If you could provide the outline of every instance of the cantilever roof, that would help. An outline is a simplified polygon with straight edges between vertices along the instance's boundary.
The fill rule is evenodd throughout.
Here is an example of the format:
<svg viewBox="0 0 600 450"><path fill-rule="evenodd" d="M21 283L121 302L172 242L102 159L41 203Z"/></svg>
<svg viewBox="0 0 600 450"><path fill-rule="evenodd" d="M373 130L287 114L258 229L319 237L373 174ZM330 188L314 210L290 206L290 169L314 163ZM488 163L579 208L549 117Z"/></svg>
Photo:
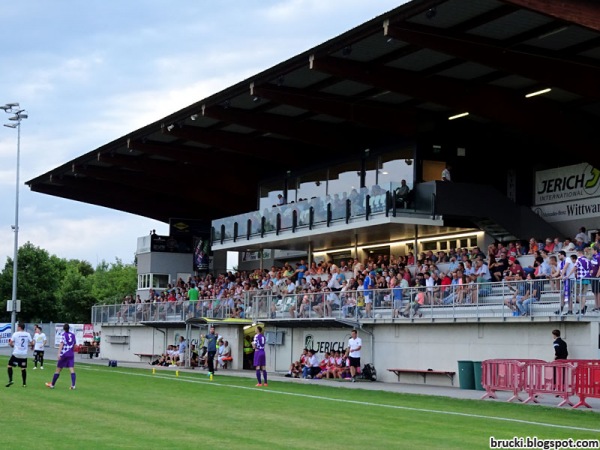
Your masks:
<svg viewBox="0 0 600 450"><path fill-rule="evenodd" d="M116 209L166 222L174 216L206 221L255 210L258 182L287 171L307 169L317 161L322 164L335 162L391 142L410 142L432 135L444 141L467 135L481 148L498 135L528 140L535 149L545 148L556 153L552 161L586 161L600 168L596 131L600 110L600 1L549 2L545 0L414 0L248 79L89 152L27 182L32 191ZM178 185L155 184L148 175L159 175L172 170L178 173ZM551 87L549 94L526 100L526 93ZM521 148L515 152L525 165L541 155L524 155ZM448 115L469 111L469 117L448 123ZM226 164L228 171L213 170ZM505 159L513 156L507 147ZM487 155L475 154L475 161Z"/></svg>

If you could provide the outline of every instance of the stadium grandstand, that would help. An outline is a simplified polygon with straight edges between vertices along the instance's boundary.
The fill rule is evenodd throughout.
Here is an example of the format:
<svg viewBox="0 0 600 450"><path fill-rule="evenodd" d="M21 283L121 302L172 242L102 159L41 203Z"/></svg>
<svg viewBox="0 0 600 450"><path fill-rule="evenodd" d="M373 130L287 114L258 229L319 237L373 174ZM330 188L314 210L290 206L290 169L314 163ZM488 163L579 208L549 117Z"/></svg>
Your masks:
<svg viewBox="0 0 600 450"><path fill-rule="evenodd" d="M25 183L33 191L115 209L169 223L169 236L151 234L138 239L138 302L93 307L92 320L104 335L103 358L135 361L139 355L162 353L180 334L196 340L208 324L215 324L232 346L232 368L242 369L245 337L254 322L264 323L268 336L267 362L270 371L285 371L305 346L322 351L345 346L352 328L358 328L363 340L363 360L375 363L384 382L397 379L387 368L454 371L458 361L503 358L552 359L551 330L559 327L573 358L591 359L600 357L600 307L594 274L554 274L545 267L556 257L559 272L564 260L594 259L600 224L600 157L596 127L600 114L600 4L591 1L549 2L542 0L413 0L224 90L76 158ZM178 172L178 184L155 184L151 176ZM227 252L239 253L236 271L227 271ZM198 289L198 300L189 298L189 289Z"/></svg>

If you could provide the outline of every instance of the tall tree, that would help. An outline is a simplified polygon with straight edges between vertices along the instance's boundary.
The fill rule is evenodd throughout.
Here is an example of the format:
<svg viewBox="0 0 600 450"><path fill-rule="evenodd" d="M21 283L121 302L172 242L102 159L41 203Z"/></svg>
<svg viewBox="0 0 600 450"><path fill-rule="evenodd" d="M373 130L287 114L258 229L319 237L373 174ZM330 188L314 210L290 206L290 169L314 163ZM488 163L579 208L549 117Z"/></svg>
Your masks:
<svg viewBox="0 0 600 450"><path fill-rule="evenodd" d="M54 321L58 319L58 308L56 294L66 267L65 261L55 256L50 256L48 252L28 242L18 249L17 288L17 299L21 301L21 312L17 313L18 319L26 322L45 321ZM6 312L6 300L12 297L13 260L8 257L5 267L0 277L0 291L3 301L2 313L5 319L10 319L10 313Z"/></svg>

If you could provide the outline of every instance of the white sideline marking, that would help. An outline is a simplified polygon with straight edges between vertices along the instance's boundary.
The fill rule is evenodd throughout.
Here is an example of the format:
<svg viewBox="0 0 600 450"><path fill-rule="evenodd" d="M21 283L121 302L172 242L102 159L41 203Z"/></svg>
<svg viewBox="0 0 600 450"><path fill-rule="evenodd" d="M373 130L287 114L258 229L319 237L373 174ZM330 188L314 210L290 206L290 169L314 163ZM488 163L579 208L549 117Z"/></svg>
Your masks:
<svg viewBox="0 0 600 450"><path fill-rule="evenodd" d="M177 377L172 372L170 375L150 374L136 373L117 371L110 372L133 376L165 379L191 383L207 384L224 387L247 390L254 390L272 394L277 394L322 400L366 406L371 406L401 410L459 416L473 418L485 419L539 426L553 428L570 430L600 432L600 429L595 429L530 421L526 420L466 413L418 408L394 405L389 405L377 403L326 397L314 395L275 391L269 388L265 389L255 387L239 386L221 383L214 381L205 380L201 378L181 376ZM101 370L79 365L78 369L82 369L97 371Z"/></svg>

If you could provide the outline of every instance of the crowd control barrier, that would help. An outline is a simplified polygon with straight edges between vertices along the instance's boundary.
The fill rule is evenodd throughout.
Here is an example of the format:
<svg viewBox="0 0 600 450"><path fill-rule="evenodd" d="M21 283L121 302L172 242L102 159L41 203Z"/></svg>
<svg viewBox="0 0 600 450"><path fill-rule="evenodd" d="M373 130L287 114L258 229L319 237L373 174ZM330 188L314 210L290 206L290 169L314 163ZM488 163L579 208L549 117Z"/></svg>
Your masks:
<svg viewBox="0 0 600 450"><path fill-rule="evenodd" d="M480 399L491 398L497 399L496 391L508 391L514 394L507 400L511 402L516 399L522 401L518 394L525 389L527 380L526 379L527 374L526 369L528 362L544 363L543 360L496 359L488 360L482 362L482 384L486 392Z"/></svg>
<svg viewBox="0 0 600 450"><path fill-rule="evenodd" d="M546 394L551 394L562 399L558 406L562 406L566 404L574 406L569 397L575 394L575 380L574 376L576 365L575 362L563 360L548 362L528 362L525 367L526 374L525 378L528 397L523 403L533 402L537 403L539 395Z"/></svg>
<svg viewBox="0 0 600 450"><path fill-rule="evenodd" d="M577 364L574 374L575 384L575 393L579 398L579 402L572 407L576 408L583 406L590 408L592 407L585 401L588 398L600 398L600 360L574 360Z"/></svg>
<svg viewBox="0 0 600 450"><path fill-rule="evenodd" d="M592 408L586 401L587 398L600 398L600 360L561 360L549 362L531 359L490 359L482 362L482 384L486 392L481 398L497 398L496 391L508 391L513 393L508 401L519 400L525 403L532 402L537 403L540 395L551 394L562 399L558 406L569 405L575 408L582 406ZM570 397L575 395L579 397L579 402L575 405L570 401ZM524 390L529 396L524 401L518 396Z"/></svg>

